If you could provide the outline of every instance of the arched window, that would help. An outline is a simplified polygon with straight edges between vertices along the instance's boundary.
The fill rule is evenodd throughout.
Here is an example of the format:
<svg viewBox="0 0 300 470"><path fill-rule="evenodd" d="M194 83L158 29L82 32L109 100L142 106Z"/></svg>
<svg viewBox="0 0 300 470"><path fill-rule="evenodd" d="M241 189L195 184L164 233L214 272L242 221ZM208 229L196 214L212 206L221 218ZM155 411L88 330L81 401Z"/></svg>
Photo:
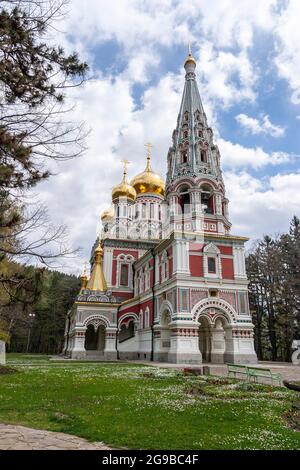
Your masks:
<svg viewBox="0 0 300 470"><path fill-rule="evenodd" d="M187 150L183 150L181 153L181 163L187 163L188 159L188 152Z"/></svg>
<svg viewBox="0 0 300 470"><path fill-rule="evenodd" d="M222 277L221 268L220 251L217 246L212 243L209 243L209 244L205 246L203 251L204 275L206 277L216 278L220 278Z"/></svg>
<svg viewBox="0 0 300 470"><path fill-rule="evenodd" d="M132 287L132 264L134 261L134 257L130 255L123 254L119 254L117 258L117 287Z"/></svg>
<svg viewBox="0 0 300 470"><path fill-rule="evenodd" d="M185 130L183 133L183 138L187 139L188 137L188 133L189 135L188 130Z"/></svg>
<svg viewBox="0 0 300 470"><path fill-rule="evenodd" d="M206 163L207 163L207 154L206 150L201 150L200 152L200 156L201 162Z"/></svg>
<svg viewBox="0 0 300 470"><path fill-rule="evenodd" d="M120 281L120 286L128 286L129 278L129 268L128 264L121 264Z"/></svg>
<svg viewBox="0 0 300 470"><path fill-rule="evenodd" d="M189 118L189 116L187 110L184 114L184 117L183 118L185 122L188 122Z"/></svg>

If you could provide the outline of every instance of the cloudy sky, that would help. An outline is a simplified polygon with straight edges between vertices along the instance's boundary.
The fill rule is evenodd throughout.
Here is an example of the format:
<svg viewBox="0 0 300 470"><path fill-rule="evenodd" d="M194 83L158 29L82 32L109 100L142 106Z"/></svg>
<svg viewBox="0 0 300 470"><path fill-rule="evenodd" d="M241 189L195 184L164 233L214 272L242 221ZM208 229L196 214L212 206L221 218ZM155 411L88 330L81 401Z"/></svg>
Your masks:
<svg viewBox="0 0 300 470"><path fill-rule="evenodd" d="M221 151L223 173L230 203L230 217L233 224L232 233L257 238L266 233L272 234L287 230L292 214L300 214L300 27L300 0L143 0L88 0L83 4L82 0L70 0L68 16L60 24L57 39L69 51L76 50L82 59L89 63L91 79L81 88L72 91L69 99L76 104L74 119L84 119L91 131L87 141L88 149L83 158L59 164L56 176L39 186L39 198L47 204L53 223L68 224L72 245L83 248L79 259L73 261L65 268L77 273L81 271L83 261L87 259L99 228L100 213L111 204L111 187L120 181L122 172L121 159L130 159L129 176L133 176L145 167L145 141L153 144L153 168L165 176L167 152L176 123L184 82L183 62L187 54L187 43L191 41L194 55L197 61L197 79L205 110Z"/></svg>

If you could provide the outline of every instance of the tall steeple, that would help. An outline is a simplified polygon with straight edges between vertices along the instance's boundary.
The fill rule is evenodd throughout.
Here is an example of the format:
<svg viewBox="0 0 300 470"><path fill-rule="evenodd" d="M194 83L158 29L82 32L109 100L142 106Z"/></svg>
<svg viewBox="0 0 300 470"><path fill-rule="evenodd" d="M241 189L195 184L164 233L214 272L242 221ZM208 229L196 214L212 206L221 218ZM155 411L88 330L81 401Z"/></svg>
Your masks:
<svg viewBox="0 0 300 470"><path fill-rule="evenodd" d="M171 213L174 218L174 227L180 227L180 221L183 215L185 220L183 226L198 232L214 231L220 233L229 233L231 224L228 219L228 201L225 196L225 189L221 173L219 149L213 140L213 132L207 121L197 84L195 70L197 64L190 47L188 55L184 63L185 75L185 81L181 104L177 120L177 125L172 136L172 145L169 149L168 156L168 168L166 182L166 197L171 209Z"/></svg>
<svg viewBox="0 0 300 470"><path fill-rule="evenodd" d="M196 178L204 174L210 178L222 181L221 172L219 162L219 154L217 146L213 142L213 130L208 126L206 117L197 84L195 72L196 66L196 62L189 46L189 52L184 64L185 72L186 70L184 89L176 127L173 133L173 145L169 148L168 160L167 187L171 184L182 177L189 177Z"/></svg>

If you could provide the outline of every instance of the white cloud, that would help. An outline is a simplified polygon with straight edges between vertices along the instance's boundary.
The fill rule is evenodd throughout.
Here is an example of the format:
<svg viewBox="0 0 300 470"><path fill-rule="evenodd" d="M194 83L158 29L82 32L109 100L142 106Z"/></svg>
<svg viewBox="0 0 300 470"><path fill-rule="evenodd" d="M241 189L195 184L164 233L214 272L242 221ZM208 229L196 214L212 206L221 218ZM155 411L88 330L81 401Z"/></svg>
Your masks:
<svg viewBox="0 0 300 470"><path fill-rule="evenodd" d="M240 114L236 116L236 121L243 127L249 131L254 135L260 134L264 134L269 135L273 137L280 137L284 136L285 132L285 128L271 123L268 115L263 115L258 119L250 117L245 114Z"/></svg>
<svg viewBox="0 0 300 470"><path fill-rule="evenodd" d="M233 143L220 138L218 142L221 154L221 164L226 167L245 167L257 169L261 168L267 165L276 165L286 163L294 157L284 152L277 152L267 153L260 147L251 148L242 146L242 145Z"/></svg>
<svg viewBox="0 0 300 470"><path fill-rule="evenodd" d="M285 8L277 18L277 24L275 29L275 33L277 38L277 55L275 62L278 69L279 75L287 80L292 91L291 100L292 104L300 104L300 76L299 72L300 66L300 34L299 27L300 5L299 0L289 0Z"/></svg>
<svg viewBox="0 0 300 470"><path fill-rule="evenodd" d="M244 100L254 101L256 97L254 86L256 80L254 70L249 60L247 53L243 51L235 54L219 50L215 48L212 42L205 41L200 45L199 54L199 63L197 68L200 80L200 84L203 96L205 96L213 102L220 102L225 107Z"/></svg>
<svg viewBox="0 0 300 470"><path fill-rule="evenodd" d="M300 193L298 190L300 183L300 173L278 174L272 177L261 180L255 178L246 172L237 173L233 172L225 172L224 177L228 195L230 202L229 208L231 220L233 224L233 228L232 232L238 234L243 234L252 238L257 238L262 236L262 234L275 234L286 231L292 216L300 213Z"/></svg>

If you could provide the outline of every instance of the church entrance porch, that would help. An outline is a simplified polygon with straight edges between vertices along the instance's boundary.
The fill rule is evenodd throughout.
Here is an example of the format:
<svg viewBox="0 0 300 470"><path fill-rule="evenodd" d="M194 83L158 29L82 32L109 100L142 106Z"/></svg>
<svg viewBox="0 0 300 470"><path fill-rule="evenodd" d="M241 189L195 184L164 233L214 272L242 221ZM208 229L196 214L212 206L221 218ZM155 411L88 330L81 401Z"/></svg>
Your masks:
<svg viewBox="0 0 300 470"><path fill-rule="evenodd" d="M111 360L117 360L116 337L117 327L111 327L108 320L102 316L92 315L86 319L83 325L76 326L73 334L71 354L71 359L88 359Z"/></svg>

